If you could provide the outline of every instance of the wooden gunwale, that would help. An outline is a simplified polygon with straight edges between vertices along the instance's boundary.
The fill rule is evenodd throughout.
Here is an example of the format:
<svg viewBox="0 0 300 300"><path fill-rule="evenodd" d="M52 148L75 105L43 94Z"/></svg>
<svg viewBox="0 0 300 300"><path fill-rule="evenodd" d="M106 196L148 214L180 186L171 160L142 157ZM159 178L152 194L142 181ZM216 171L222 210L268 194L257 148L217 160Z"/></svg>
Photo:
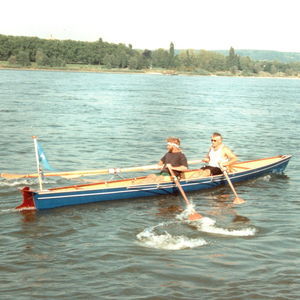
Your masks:
<svg viewBox="0 0 300 300"><path fill-rule="evenodd" d="M165 175L165 180L158 183L153 182L153 183L143 181L148 177L146 175L141 177L131 178L127 178L118 180L108 181L100 181L96 183L91 183L76 185L67 186L54 188L50 188L44 191L40 191L41 194L46 193L60 191L84 190L93 189L91 190L97 189L125 187L136 186L140 186L151 185L156 184L171 183L172 181L171 177ZM272 162L269 161L275 160L274 163L281 160L285 156L275 156L273 157L265 158L247 161L239 162L233 165L233 168L243 169L239 171L232 172L229 174L237 174L245 171L250 170L257 168L257 167L247 167L242 165L251 164L264 161L268 162L259 166L262 167ZM200 169L193 169L184 171L185 174L187 174L199 172ZM206 177L196 177L192 178L181 179L187 181L200 179L199 178L203 179ZM212 176L206 178L212 178Z"/></svg>

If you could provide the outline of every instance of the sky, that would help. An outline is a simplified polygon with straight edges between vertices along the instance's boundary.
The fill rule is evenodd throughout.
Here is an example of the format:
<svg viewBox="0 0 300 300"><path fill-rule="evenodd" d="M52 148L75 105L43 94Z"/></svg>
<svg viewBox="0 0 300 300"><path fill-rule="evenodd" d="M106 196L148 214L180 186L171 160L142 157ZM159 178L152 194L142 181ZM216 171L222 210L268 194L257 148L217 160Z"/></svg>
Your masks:
<svg viewBox="0 0 300 300"><path fill-rule="evenodd" d="M146 0L21 0L1 1L0 26L0 34L19 36L32 36L43 38L67 39L85 41L96 41L101 37L105 42L131 44L136 49L147 49L152 50L160 48L169 49L170 43L174 43L176 49L226 50L230 48L239 49L271 50L293 52L300 52L300 45L299 34L300 24L299 20L300 0Z"/></svg>

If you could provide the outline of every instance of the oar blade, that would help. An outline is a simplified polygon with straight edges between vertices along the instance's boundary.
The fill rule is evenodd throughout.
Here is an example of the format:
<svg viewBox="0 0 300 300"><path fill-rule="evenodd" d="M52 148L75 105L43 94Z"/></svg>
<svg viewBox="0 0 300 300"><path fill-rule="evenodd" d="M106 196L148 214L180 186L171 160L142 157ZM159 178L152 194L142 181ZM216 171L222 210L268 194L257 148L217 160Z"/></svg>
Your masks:
<svg viewBox="0 0 300 300"><path fill-rule="evenodd" d="M234 202L233 200L233 204L242 204L246 202L245 200L239 197L235 197Z"/></svg>
<svg viewBox="0 0 300 300"><path fill-rule="evenodd" d="M196 212L193 213L188 216L188 220L193 221L201 219L203 216L200 214Z"/></svg>

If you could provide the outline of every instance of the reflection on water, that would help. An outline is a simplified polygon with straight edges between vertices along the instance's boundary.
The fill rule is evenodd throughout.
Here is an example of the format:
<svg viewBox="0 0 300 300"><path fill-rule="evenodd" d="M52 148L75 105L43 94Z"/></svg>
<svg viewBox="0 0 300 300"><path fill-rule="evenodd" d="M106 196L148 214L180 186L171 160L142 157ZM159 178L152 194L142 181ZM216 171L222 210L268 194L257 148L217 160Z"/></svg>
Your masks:
<svg viewBox="0 0 300 300"><path fill-rule="evenodd" d="M34 210L22 210L21 212L20 210L20 215L22 215L22 220L24 223L28 223L36 221L37 217L37 212Z"/></svg>
<svg viewBox="0 0 300 300"><path fill-rule="evenodd" d="M244 216L238 215L237 215L233 218L232 222L241 222L243 223L250 222L250 219Z"/></svg>
<svg viewBox="0 0 300 300"><path fill-rule="evenodd" d="M165 207L160 207L158 210L160 211L156 214L159 215L174 217L174 215L183 211L184 210L181 206L177 205L172 205Z"/></svg>

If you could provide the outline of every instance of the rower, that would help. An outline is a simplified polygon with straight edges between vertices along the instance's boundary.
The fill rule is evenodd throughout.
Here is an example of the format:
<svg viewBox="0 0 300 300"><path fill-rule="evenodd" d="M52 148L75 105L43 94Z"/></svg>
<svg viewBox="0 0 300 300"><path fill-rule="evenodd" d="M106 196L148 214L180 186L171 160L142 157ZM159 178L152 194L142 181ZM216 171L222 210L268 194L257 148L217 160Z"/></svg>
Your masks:
<svg viewBox="0 0 300 300"><path fill-rule="evenodd" d="M145 182L161 182L165 180L165 176L170 176L170 172L169 169L171 168L177 177L181 177L183 171L187 170L188 166L187 159L180 146L180 139L175 137L170 137L166 139L167 143L167 152L160 160L158 164L162 168L158 175L154 174L148 175L145 180Z"/></svg>
<svg viewBox="0 0 300 300"><path fill-rule="evenodd" d="M203 177L218 175L223 173L220 167L220 163L224 167L228 167L230 170L230 166L235 163L238 159L231 149L223 144L223 138L220 133L214 132L211 137L211 146L206 156L202 161L209 164L200 169L200 176Z"/></svg>

